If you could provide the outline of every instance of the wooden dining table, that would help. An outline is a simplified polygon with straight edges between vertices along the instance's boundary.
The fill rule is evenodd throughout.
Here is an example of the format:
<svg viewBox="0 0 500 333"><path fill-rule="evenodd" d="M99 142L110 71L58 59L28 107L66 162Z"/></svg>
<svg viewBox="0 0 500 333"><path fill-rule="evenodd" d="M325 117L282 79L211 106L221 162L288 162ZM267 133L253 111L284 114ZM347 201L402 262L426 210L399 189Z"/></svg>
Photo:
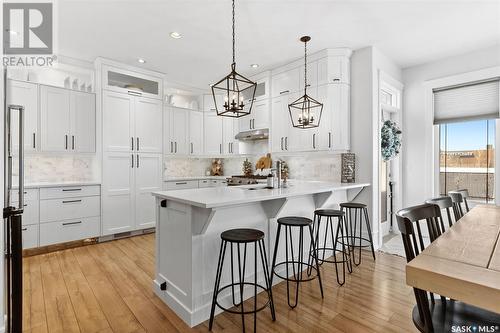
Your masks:
<svg viewBox="0 0 500 333"><path fill-rule="evenodd" d="M410 286L431 292L494 312L500 313L500 207L491 205L478 205L472 209L416 257L406 265L406 283Z"/></svg>

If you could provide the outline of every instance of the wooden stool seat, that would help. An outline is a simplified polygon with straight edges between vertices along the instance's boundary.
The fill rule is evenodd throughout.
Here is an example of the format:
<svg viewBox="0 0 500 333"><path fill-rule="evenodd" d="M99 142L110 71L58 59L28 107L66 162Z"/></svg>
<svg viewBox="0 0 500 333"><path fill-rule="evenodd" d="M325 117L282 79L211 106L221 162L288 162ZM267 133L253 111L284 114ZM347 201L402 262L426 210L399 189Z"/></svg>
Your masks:
<svg viewBox="0 0 500 333"><path fill-rule="evenodd" d="M236 243L249 243L258 241L264 238L264 234L261 230L241 228L239 229L233 229L225 231L221 234L221 239L229 242Z"/></svg>
<svg viewBox="0 0 500 333"><path fill-rule="evenodd" d="M330 209L319 209L314 211L315 215L329 217L337 217L344 216L345 214L344 212L340 210Z"/></svg>
<svg viewBox="0 0 500 333"><path fill-rule="evenodd" d="M290 216L288 217L284 217L280 218L277 220L278 224L284 225L287 226L292 226L303 227L311 225L313 222L311 219L304 217Z"/></svg>

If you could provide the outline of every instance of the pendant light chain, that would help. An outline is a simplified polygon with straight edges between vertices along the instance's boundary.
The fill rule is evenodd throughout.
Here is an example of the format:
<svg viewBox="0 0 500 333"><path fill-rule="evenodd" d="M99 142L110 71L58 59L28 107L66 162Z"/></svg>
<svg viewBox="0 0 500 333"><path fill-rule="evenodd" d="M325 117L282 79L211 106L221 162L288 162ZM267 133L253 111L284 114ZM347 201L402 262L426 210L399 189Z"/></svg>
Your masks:
<svg viewBox="0 0 500 333"><path fill-rule="evenodd" d="M304 93L306 96L307 86L307 41L305 41L304 44L304 64L305 62L304 71L304 82L305 80L304 89Z"/></svg>
<svg viewBox="0 0 500 333"><path fill-rule="evenodd" d="M232 60L233 66L235 63L235 0L232 0Z"/></svg>

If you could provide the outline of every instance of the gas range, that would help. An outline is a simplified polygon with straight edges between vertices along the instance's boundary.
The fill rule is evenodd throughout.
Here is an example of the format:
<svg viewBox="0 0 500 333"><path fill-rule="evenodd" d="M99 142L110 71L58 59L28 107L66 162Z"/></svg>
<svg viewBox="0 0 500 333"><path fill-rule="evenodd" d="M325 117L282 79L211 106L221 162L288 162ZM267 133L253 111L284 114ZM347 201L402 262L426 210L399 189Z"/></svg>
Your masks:
<svg viewBox="0 0 500 333"><path fill-rule="evenodd" d="M230 186L248 185L260 183L264 183L267 177L265 176L254 175L249 177L242 175L236 175L238 176L233 176L229 178L227 178L227 185Z"/></svg>

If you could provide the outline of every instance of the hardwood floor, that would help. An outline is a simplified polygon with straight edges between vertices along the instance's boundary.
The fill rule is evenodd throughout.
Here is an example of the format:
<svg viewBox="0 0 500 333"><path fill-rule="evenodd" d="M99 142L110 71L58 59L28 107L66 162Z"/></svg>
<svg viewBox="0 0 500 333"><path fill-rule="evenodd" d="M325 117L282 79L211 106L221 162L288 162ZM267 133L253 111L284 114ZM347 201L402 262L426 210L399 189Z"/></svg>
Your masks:
<svg viewBox="0 0 500 333"><path fill-rule="evenodd" d="M154 273L154 233L120 240L70 249L24 258L24 314L23 323L25 332L114 332L118 333L135 332L208 332L208 322L191 329L183 323L152 291L152 280ZM404 258L378 253L376 263L372 261L371 254L365 253L361 266L355 268L343 287L337 286L334 268L326 266L322 269L325 298L321 299L316 281L305 283L301 288L298 308L292 310L288 308L286 296L286 285L282 283L273 288L277 320L272 323L269 310L258 313L258 332L416 332L411 319L411 311L415 302L412 289L405 285ZM215 318L214 332L241 332L241 316L222 314ZM247 331L252 332L253 318L247 315Z"/></svg>

